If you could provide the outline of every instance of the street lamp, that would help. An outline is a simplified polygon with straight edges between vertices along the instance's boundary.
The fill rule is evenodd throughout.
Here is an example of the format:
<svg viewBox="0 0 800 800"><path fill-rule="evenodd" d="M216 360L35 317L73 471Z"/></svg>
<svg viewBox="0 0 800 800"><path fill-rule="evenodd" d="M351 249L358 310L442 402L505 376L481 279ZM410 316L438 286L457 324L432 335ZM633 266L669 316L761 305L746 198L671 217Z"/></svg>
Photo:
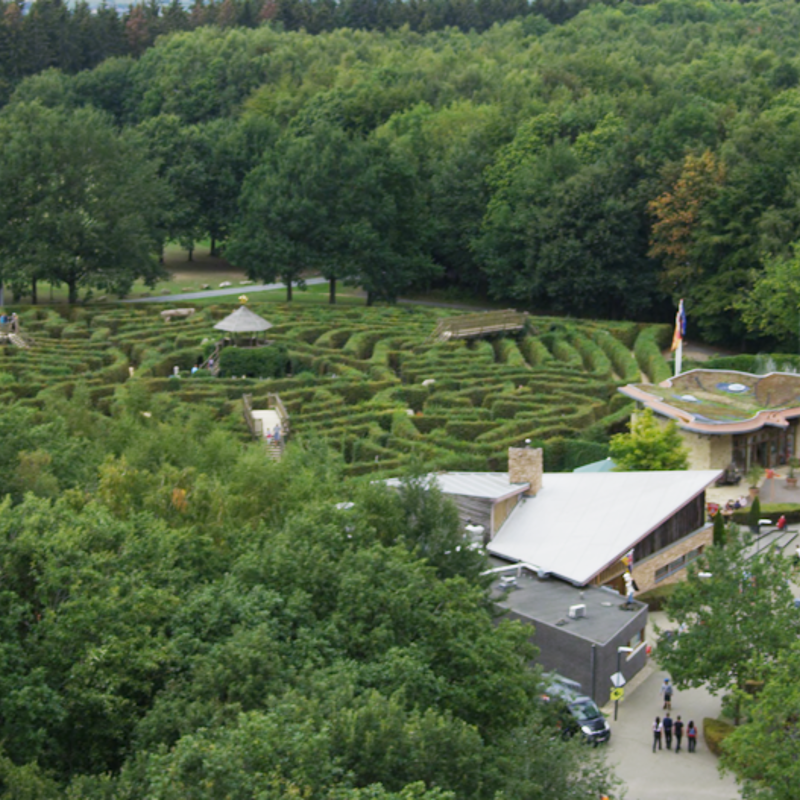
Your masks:
<svg viewBox="0 0 800 800"><path fill-rule="evenodd" d="M617 669L616 673L619 677L621 668L621 655L624 653L628 654L632 652L633 648L626 646L621 646L617 648ZM614 720L617 721L618 710L618 706L619 700L615 698L614 715ZM621 688L620 686L615 688Z"/></svg>

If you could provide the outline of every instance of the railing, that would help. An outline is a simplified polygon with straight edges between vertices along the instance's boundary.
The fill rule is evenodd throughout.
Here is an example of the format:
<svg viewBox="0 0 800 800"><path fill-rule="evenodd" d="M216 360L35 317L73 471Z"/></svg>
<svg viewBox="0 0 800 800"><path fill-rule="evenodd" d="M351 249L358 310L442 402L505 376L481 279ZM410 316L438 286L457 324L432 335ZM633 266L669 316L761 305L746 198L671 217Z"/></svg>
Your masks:
<svg viewBox="0 0 800 800"><path fill-rule="evenodd" d="M526 326L528 321L528 314L524 312L518 312L512 309L508 309L501 311L493 311L468 314L441 320L434 331L432 337L441 341L445 341L455 338L475 338L492 333L523 330Z"/></svg>
<svg viewBox="0 0 800 800"><path fill-rule="evenodd" d="M243 404L243 413L248 427L253 438L260 438L262 433L260 429L260 421L257 427L256 422L252 415L252 394L243 394L242 398Z"/></svg>
<svg viewBox="0 0 800 800"><path fill-rule="evenodd" d="M290 431L288 412L278 394L270 392L267 396L267 409L276 411L280 420L280 438L266 437L261 420L253 416L252 394L242 394L243 413L245 420L252 437L265 442L269 453L273 458L279 459L284 451L286 439Z"/></svg>

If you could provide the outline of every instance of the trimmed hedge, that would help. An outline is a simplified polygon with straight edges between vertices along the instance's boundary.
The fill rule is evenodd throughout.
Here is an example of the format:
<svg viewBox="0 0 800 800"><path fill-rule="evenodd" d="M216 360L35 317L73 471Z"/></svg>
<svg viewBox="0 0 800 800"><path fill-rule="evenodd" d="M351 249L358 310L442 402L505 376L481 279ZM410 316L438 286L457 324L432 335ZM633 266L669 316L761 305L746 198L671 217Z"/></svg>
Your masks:
<svg viewBox="0 0 800 800"><path fill-rule="evenodd" d="M774 503L772 504L762 504L760 510L760 517L765 519L768 518L775 524L781 515L785 516L788 523L800 523L800 504L789 503L781 504ZM750 505L748 507L734 511L730 519L737 524L748 525L749 521Z"/></svg>
<svg viewBox="0 0 800 800"><path fill-rule="evenodd" d="M650 326L642 330L637 338L634 348L635 357L641 369L647 376L651 382L656 384L668 379L672 376L672 371L661 353L664 326Z"/></svg>
<svg viewBox="0 0 800 800"><path fill-rule="evenodd" d="M219 373L220 377L245 376L256 378L279 378L285 376L288 359L287 348L283 345L273 344L265 347L253 348L225 347L221 352L219 359Z"/></svg>
<svg viewBox="0 0 800 800"><path fill-rule="evenodd" d="M75 374L90 375L93 402L104 411L127 376L129 362L150 392L171 392L176 399L206 406L218 416L229 415L232 431L243 426L236 408L243 391L251 392L256 402L277 390L292 415L292 428L298 435L319 436L344 455L350 475L376 470L398 472L414 458L421 458L429 469L504 469L508 447L530 438L545 447L548 469L567 469L604 457L609 415L627 414L627 401L615 392L619 364L635 362L620 340L638 330L635 325L545 319L533 328L548 331L544 336L498 337L493 340L433 342L430 336L443 311L427 309L298 307L271 303L253 308L274 323L270 335L278 345L256 349L226 347L220 357L221 377L203 373L188 379L185 373L201 354L209 356L218 340L211 326L229 312L230 306L211 305L187 319L165 325L156 307L81 308L80 314L33 310L25 324L36 327L36 346L29 351L0 349L0 374L8 375L3 393L42 409L50 390L58 391L74 384ZM274 355L279 347L284 356L275 363L260 363L265 354ZM181 381L169 378L175 364L185 371ZM429 377L436 382L427 388L420 383Z"/></svg>
<svg viewBox="0 0 800 800"><path fill-rule="evenodd" d="M711 718L704 718L703 723L703 730L705 742L709 750L717 756L722 755L722 744L726 737L735 731L735 726L722 720Z"/></svg>
<svg viewBox="0 0 800 800"><path fill-rule="evenodd" d="M744 355L716 357L708 360L703 366L710 369L732 370L755 374L763 374L774 371L784 371L795 372L800 371L800 355L775 353L771 354Z"/></svg>

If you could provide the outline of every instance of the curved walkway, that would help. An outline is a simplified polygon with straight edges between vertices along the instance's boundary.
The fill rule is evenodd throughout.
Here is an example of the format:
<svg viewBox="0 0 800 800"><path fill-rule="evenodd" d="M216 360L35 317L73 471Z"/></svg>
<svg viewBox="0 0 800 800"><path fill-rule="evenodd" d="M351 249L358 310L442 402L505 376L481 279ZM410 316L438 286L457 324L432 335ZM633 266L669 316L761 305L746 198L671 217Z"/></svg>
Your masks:
<svg viewBox="0 0 800 800"><path fill-rule="evenodd" d="M128 299L122 302L126 303L172 303L178 301L184 301L199 300L211 297L219 297L285 289L287 285L279 282L270 284L250 285L243 285L219 289L213 289L187 293L165 295L154 297ZM317 277L304 280L306 286L323 284L328 282L326 278ZM292 288L297 288L295 283Z"/></svg>
<svg viewBox="0 0 800 800"><path fill-rule="evenodd" d="M619 706L617 722L613 721L613 702L603 709L608 714L612 735L607 747L607 759L626 789L626 800L740 800L741 795L734 779L729 773L721 777L717 769L718 759L707 749L702 733L703 718L719 716L721 699L710 695L705 688L677 690L673 696L671 716L681 715L684 722L694 721L700 733L695 754L688 754L685 737L681 753L667 749L652 753L652 725L656 715L663 716L660 688L667 673L660 671L654 661L650 662L626 687L626 698ZM654 621L661 627L669 627L664 614L651 611L647 641L656 641L650 629Z"/></svg>

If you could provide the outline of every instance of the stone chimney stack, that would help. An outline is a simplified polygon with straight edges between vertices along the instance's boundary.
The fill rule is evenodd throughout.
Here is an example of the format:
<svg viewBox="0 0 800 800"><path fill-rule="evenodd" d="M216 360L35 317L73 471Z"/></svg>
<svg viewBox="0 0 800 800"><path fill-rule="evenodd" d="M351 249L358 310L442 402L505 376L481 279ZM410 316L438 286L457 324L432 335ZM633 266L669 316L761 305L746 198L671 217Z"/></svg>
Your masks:
<svg viewBox="0 0 800 800"><path fill-rule="evenodd" d="M510 483L530 483L530 488L525 494L529 496L534 496L542 489L543 461L543 452L541 448L533 448L527 446L520 448L511 447L508 451L509 479Z"/></svg>

